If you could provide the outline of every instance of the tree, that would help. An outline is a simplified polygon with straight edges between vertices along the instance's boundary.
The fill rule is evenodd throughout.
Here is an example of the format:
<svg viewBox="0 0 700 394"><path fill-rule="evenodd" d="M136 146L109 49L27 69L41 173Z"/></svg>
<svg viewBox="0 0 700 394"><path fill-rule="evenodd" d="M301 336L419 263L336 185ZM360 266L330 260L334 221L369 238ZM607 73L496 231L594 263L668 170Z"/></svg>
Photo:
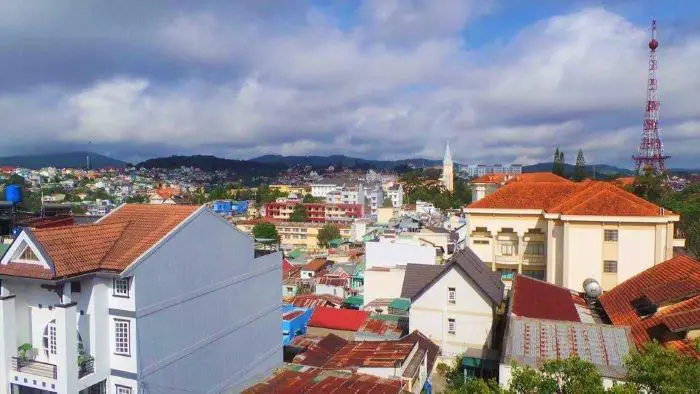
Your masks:
<svg viewBox="0 0 700 394"><path fill-rule="evenodd" d="M554 153L553 161L552 172L557 175L562 175L561 172L560 152L558 147L557 147Z"/></svg>
<svg viewBox="0 0 700 394"><path fill-rule="evenodd" d="M636 352L631 354L626 361L627 373L626 382L634 387L637 392L660 393L685 393L696 392L700 386L700 362L689 356L664 347L655 342L651 342L645 346L642 352Z"/></svg>
<svg viewBox="0 0 700 394"><path fill-rule="evenodd" d="M388 208L393 207L393 204L390 198L386 197L383 202L382 207Z"/></svg>
<svg viewBox="0 0 700 394"><path fill-rule="evenodd" d="M530 393L534 394L545 393L605 393L601 375L593 364L575 357L563 360L549 360L544 363L541 369L537 370L527 367L521 368L517 366L513 369L510 388L518 393Z"/></svg>
<svg viewBox="0 0 700 394"><path fill-rule="evenodd" d="M302 202L305 203L320 203L324 202L322 197L315 197L310 194L307 194L303 197Z"/></svg>
<svg viewBox="0 0 700 394"><path fill-rule="evenodd" d="M290 216L289 220L292 222L305 222L309 220L307 212L305 208L302 204L296 204L294 207L293 211Z"/></svg>
<svg viewBox="0 0 700 394"><path fill-rule="evenodd" d="M585 159L583 155L582 149L579 149L577 156L576 161L573 177L574 181L580 182L586 179L586 168L585 170L586 164Z"/></svg>
<svg viewBox="0 0 700 394"><path fill-rule="evenodd" d="M340 238L340 233L339 228L330 224L326 224L318 231L317 238L318 245L321 247L328 247L331 240Z"/></svg>
<svg viewBox="0 0 700 394"><path fill-rule="evenodd" d="M128 203L146 203L149 201L148 196L144 195L134 195L126 198L125 202Z"/></svg>
<svg viewBox="0 0 700 394"><path fill-rule="evenodd" d="M664 180L664 176L655 172L654 168L646 167L642 173L635 176L634 183L632 187L632 192L638 196L643 198L653 203L658 204L665 191Z"/></svg>
<svg viewBox="0 0 700 394"><path fill-rule="evenodd" d="M252 230L252 233L255 239L268 239L279 240L279 235L276 228L274 224L266 222L262 222L255 225Z"/></svg>

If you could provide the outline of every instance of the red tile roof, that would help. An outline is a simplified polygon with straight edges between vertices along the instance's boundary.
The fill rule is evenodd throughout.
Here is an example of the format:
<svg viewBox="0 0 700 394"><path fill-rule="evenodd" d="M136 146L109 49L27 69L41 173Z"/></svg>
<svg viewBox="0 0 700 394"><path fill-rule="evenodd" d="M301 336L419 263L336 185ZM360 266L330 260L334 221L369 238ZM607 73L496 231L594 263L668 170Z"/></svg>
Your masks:
<svg viewBox="0 0 700 394"><path fill-rule="evenodd" d="M549 213L559 213L569 215L630 216L667 216L673 213L634 195L608 182L593 181L579 183L561 182L511 182L490 195L469 205L468 208L503 209L532 209L543 210Z"/></svg>
<svg viewBox="0 0 700 394"><path fill-rule="evenodd" d="M512 306L512 314L522 317L577 322L581 321L574 302L572 291L558 286L522 275L516 275L513 285L511 302Z"/></svg>
<svg viewBox="0 0 700 394"><path fill-rule="evenodd" d="M282 263L282 270L284 274L285 274L294 269L295 267L294 265L289 262L286 258L283 258Z"/></svg>
<svg viewBox="0 0 700 394"><path fill-rule="evenodd" d="M534 173L524 173L519 175L503 174L487 174L470 181L474 184L503 184L511 182L557 182L570 183L572 182L551 172L536 172Z"/></svg>
<svg viewBox="0 0 700 394"><path fill-rule="evenodd" d="M303 266L302 269L304 271L311 271L315 272L320 270L325 267L329 263L327 259L323 258L315 258L310 261Z"/></svg>
<svg viewBox="0 0 700 394"><path fill-rule="evenodd" d="M30 236L34 238L54 265L53 278L61 278L99 270L122 271L129 265L166 235L185 219L197 210L198 206L173 205L127 204L112 212L96 224L30 230L26 230ZM6 275L12 275L7 270Z"/></svg>
<svg viewBox="0 0 700 394"><path fill-rule="evenodd" d="M369 312L349 309L339 309L323 307L316 307L312 316L308 323L308 326L313 327L351 331L357 331L363 324L370 314Z"/></svg>
<svg viewBox="0 0 700 394"><path fill-rule="evenodd" d="M400 379L380 378L375 376L344 371L331 371L314 368L303 368L299 370L289 367L278 372L265 382L257 384L243 391L244 394L261 394L265 393L286 394L363 394L367 393L376 394L403 394L408 392L403 389Z"/></svg>
<svg viewBox="0 0 700 394"><path fill-rule="evenodd" d="M700 325L700 315L697 311L700 307L700 296L698 292L700 285L700 262L684 255L680 255L650 268L638 274L605 293L600 297L600 301L605 311L614 325L631 325L633 338L638 347L651 340L653 331L665 327L671 331L694 327ZM677 349L685 353L700 359L700 354L689 340L668 340L656 337L666 346ZM659 308L657 312L645 318L640 317L633 306L633 302L645 299L651 301L647 296L653 298ZM683 283L682 287L688 291L686 295L680 295L678 289L673 286L677 283Z"/></svg>

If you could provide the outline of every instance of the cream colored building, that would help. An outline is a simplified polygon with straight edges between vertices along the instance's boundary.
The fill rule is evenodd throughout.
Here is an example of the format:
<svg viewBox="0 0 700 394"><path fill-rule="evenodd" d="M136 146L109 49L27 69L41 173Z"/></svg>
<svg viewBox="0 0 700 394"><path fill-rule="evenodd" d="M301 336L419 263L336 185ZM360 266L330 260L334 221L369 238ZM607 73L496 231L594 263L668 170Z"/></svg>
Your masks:
<svg viewBox="0 0 700 394"><path fill-rule="evenodd" d="M301 222L273 222L277 230L280 237L280 242L282 246L313 252L326 250L318 246L318 232L325 224L321 223ZM237 223L236 227L246 233L252 234L252 230L255 225L261 221L258 220L245 220ZM349 239L351 231L350 226L340 225L336 225L339 229L342 239Z"/></svg>
<svg viewBox="0 0 700 394"><path fill-rule="evenodd" d="M674 239L674 223L678 222L679 216L638 197L612 184L605 182L588 181L582 183L560 182L515 182L507 184L492 194L468 206L465 210L468 215L469 231L468 246L495 271L499 271L506 282L517 272L572 289L581 290L583 281L588 278L595 278L607 290L652 266L673 257L673 246L684 246L684 239Z"/></svg>

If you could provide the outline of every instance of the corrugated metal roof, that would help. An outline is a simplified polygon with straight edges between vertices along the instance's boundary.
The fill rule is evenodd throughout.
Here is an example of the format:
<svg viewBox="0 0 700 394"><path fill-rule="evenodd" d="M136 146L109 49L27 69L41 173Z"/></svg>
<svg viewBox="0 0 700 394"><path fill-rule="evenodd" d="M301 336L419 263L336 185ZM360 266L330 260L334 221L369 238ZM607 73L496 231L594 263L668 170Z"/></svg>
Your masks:
<svg viewBox="0 0 700 394"><path fill-rule="evenodd" d="M566 359L573 356L592 363L597 367L602 376L614 378L623 378L627 372L624 366L624 360L634 345L629 327L624 327L600 324L589 324L572 322L525 318L511 316L504 346L504 363L509 363L513 360L533 367L540 367L543 362L547 360Z"/></svg>

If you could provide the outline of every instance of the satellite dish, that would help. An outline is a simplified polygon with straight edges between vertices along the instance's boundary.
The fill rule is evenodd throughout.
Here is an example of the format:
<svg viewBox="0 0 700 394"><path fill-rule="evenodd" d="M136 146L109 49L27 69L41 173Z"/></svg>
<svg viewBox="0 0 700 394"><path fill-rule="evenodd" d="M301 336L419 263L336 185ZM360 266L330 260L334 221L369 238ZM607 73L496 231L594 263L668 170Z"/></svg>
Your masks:
<svg viewBox="0 0 700 394"><path fill-rule="evenodd" d="M586 295L591 298L598 298L602 293L602 288L598 281L592 278L589 278L584 280L583 284L583 288Z"/></svg>

